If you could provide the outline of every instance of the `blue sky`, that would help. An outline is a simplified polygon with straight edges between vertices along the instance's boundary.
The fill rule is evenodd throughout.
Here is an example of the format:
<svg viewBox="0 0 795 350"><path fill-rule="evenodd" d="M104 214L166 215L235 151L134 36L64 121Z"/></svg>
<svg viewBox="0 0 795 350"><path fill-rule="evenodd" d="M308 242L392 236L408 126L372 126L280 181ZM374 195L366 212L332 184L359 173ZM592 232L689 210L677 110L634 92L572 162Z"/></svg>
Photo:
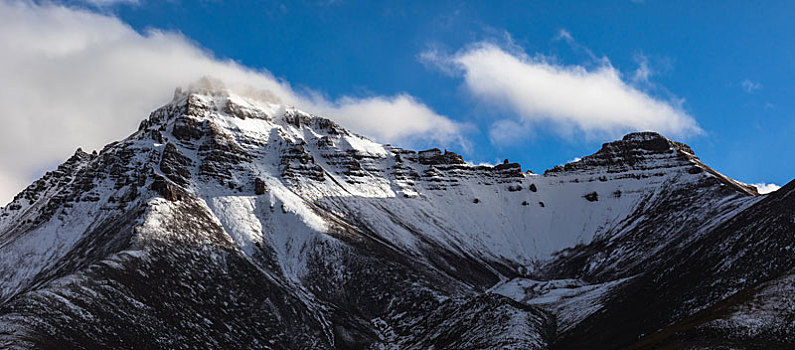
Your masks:
<svg viewBox="0 0 795 350"><path fill-rule="evenodd" d="M538 171L597 150L602 140L568 139L546 129L531 133L527 138L508 145L491 145L486 131L495 116L482 116L482 109L460 88L461 80L431 69L417 57L434 46L454 52L472 43L484 40L504 41L509 34L515 44L531 55L538 53L553 56L567 64L592 65L588 55L556 38L562 29L570 33L577 43L600 57L607 57L617 69L629 75L638 68L640 56L647 57L654 73L650 80L668 92L651 91L667 99L669 94L685 100L683 108L693 116L706 133L685 138L703 160L726 173L743 181L785 183L795 174L795 165L786 154L795 149L795 100L791 95L795 85L795 2L767 2L764 6L748 1L535 1L476 2L444 1L393 2L339 1L274 2L225 4L219 1L142 3L132 6L118 6L116 14L139 31L151 27L181 32L218 56L233 59L249 67L263 68L297 86L307 86L330 96L410 93L438 112L457 120L474 121L480 131L470 135L475 144L467 158L477 161L492 161L507 157Z"/></svg>
<svg viewBox="0 0 795 350"><path fill-rule="evenodd" d="M537 172L596 151L603 143L635 129L659 129L669 137L689 143L703 161L731 177L750 183L787 183L795 173L791 153L795 148L795 99L790 97L795 79L795 2L770 0L763 5L742 1L554 1L532 2L390 1L370 2L349 0L281 2L166 1L162 2L96 0L89 2L25 3L3 1L3 12L22 6L37 19L15 24L20 27L37 25L43 32L67 25L59 22L49 27L35 12L63 6L66 17L93 14L90 19L75 22L98 23L80 33L124 31L116 27L127 25L142 36L127 42L156 41L154 32L179 37L168 39L193 48L216 61L234 60L236 66L264 72L303 96L320 95L331 114L346 114L346 98L359 102L382 98L393 103L398 95L432 116L453 123L455 137L441 137L426 129L418 130L418 137L374 131L366 134L413 149L438 145L460 152L473 162L496 162L508 157ZM616 110L628 113L626 119L593 122L600 114L566 108L578 104L579 84L598 84L588 76L614 80L596 105L607 113ZM555 105L544 92L547 87L531 70L539 67L556 71L549 84L556 85L559 77L573 78L569 85L549 86L549 91L574 92ZM26 167L32 177L74 151L70 142L63 141L64 152L52 152ZM481 52L505 56L520 72L488 73L488 61L477 60ZM106 132L89 142L99 143L126 135L120 131ZM521 94L525 88L537 89L539 96L525 99ZM635 109L622 107L626 101L640 105ZM504 95L501 89L516 90L515 95ZM118 24L98 24L106 19ZM637 112L641 121L630 120Z"/></svg>

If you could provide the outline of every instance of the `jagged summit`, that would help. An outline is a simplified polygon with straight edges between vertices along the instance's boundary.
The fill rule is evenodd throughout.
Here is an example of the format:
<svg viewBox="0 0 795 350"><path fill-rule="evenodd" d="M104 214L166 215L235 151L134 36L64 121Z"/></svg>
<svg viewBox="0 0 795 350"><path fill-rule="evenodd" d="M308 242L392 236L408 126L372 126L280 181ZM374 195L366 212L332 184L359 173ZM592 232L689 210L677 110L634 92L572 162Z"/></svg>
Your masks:
<svg viewBox="0 0 795 350"><path fill-rule="evenodd" d="M469 164L455 152L432 149L419 152L381 144L354 133L325 118L304 113L262 93L238 93L212 85L176 91L173 101L153 112L132 135L91 154L79 150L56 170L45 174L0 211L0 347L21 342L37 348L66 342L77 347L217 347L395 348L544 348L603 312L614 291L628 290L650 269L702 239L729 220L767 200L747 186L719 174L702 163L687 146L651 132L633 133L607 144L593 154L540 175L522 171L516 162L486 166ZM663 320L648 326L652 331L670 323Z"/></svg>
<svg viewBox="0 0 795 350"><path fill-rule="evenodd" d="M606 149L611 147L627 149L640 149L652 152L664 152L670 150L678 150L689 154L694 155L693 150L686 144L669 139L659 133L651 131L643 131L641 132L635 132L627 134L619 141L615 141L604 144L601 151L605 151Z"/></svg>
<svg viewBox="0 0 795 350"><path fill-rule="evenodd" d="M738 191L751 195L759 195L755 187L732 179L716 171L702 162L695 154L691 147L683 143L671 140L656 132L645 131L626 134L621 140L604 143L599 151L591 155L584 157L577 161L573 162L547 170L546 174L553 174L563 172L604 172L612 174L620 173L627 174L633 173L637 176L648 176L664 171L682 171L693 175L705 172Z"/></svg>
<svg viewBox="0 0 795 350"><path fill-rule="evenodd" d="M430 208L444 212L453 200L457 212L443 219L456 228L484 216L483 208L460 203L499 201L504 191L516 193L519 206L513 207L512 201L490 208L498 217L506 205L512 211L525 207L542 208L525 215L517 214L519 222L472 222L465 247L494 260L507 259L524 266L576 243L586 243L604 234L650 191L674 181L682 188L706 187L723 184L747 194L756 195L754 188L723 176L700 162L689 147L652 132L632 133L617 141L606 143L594 154L546 172L541 176L522 171L517 163L482 166L468 164L457 153L435 149L417 152L380 144L351 132L331 121L284 105L264 94L249 93L245 98L223 87L205 84L176 92L172 101L152 113L129 138L109 145L96 155L79 151L57 171L49 173L20 194L1 214L0 229L32 227L72 211L59 206L90 202L117 210L124 210L152 193L173 201L191 197L201 198L209 204L223 196L248 196L270 193L276 200L290 202L309 214L317 204L342 213L351 210L338 208L375 198L421 199ZM518 225L533 226L535 241L505 240ZM556 214L556 208L593 212L587 220L572 220ZM440 241L461 239L438 227L431 229ZM502 238L487 242L496 228L503 228ZM306 214L302 221L329 223ZM399 238L407 250L415 242ZM409 221L410 210L399 214ZM604 203L598 206L589 206L588 201ZM290 199L281 198L281 193L290 193ZM409 232L395 232L395 239ZM445 193L443 201L432 199ZM605 198L623 198L614 203ZM483 252L479 245L492 246ZM335 203L343 198L351 203Z"/></svg>
<svg viewBox="0 0 795 350"><path fill-rule="evenodd" d="M609 167L608 172L614 172L627 170L670 166L687 163L688 159L683 153L693 156L693 150L687 145L669 139L658 133L647 131L630 133L626 135L620 140L604 143L599 151L593 154L582 158L578 162L573 162L555 170L573 170L590 166Z"/></svg>
<svg viewBox="0 0 795 350"><path fill-rule="evenodd" d="M637 132L633 132L629 133L622 137L622 141L638 141L651 140L668 139L658 132L650 131L639 131Z"/></svg>

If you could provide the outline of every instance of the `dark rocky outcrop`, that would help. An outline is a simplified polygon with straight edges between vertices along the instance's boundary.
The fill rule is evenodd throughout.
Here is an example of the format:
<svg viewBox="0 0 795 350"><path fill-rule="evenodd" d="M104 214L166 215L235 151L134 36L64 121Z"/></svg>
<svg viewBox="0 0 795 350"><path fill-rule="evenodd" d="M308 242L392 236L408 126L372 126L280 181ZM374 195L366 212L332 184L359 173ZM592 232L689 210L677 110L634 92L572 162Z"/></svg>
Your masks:
<svg viewBox="0 0 795 350"><path fill-rule="evenodd" d="M203 134L203 127L202 123L193 118L186 116L181 116L176 119L172 127L172 133L178 140L188 141L201 138Z"/></svg>
<svg viewBox="0 0 795 350"><path fill-rule="evenodd" d="M154 180L150 186L150 189L161 195L164 198L170 201L175 202L182 199L182 195L179 189L171 183L164 178L158 175L155 175Z"/></svg>
<svg viewBox="0 0 795 350"><path fill-rule="evenodd" d="M445 150L443 154L439 148L434 148L427 150L418 152L418 159L421 164L432 165L441 165L462 164L466 164L462 157L458 154Z"/></svg>
<svg viewBox="0 0 795 350"><path fill-rule="evenodd" d="M177 148L171 143L167 143L164 149L159 168L171 180L183 186L187 184L191 176L191 172L187 168L192 165L192 161L187 157L181 154Z"/></svg>
<svg viewBox="0 0 795 350"><path fill-rule="evenodd" d="M266 185L264 181L259 178L255 178L254 182L254 186L255 194L257 195L261 195L266 193L267 191Z"/></svg>

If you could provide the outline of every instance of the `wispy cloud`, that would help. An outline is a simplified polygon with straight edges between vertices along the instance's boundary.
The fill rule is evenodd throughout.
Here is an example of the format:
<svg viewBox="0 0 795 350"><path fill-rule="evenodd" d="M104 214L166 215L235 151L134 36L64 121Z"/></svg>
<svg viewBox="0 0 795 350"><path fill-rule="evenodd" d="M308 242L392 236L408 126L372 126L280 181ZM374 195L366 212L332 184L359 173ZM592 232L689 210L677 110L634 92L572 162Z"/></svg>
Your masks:
<svg viewBox="0 0 795 350"><path fill-rule="evenodd" d="M560 29L558 33L553 39L554 40L562 40L568 42L574 42L574 38L573 37L569 31L565 29Z"/></svg>
<svg viewBox="0 0 795 350"><path fill-rule="evenodd" d="M287 82L264 70L251 69L230 60L220 59L179 33L155 30L139 33L113 16L65 6L0 0L0 76L4 77L0 89L0 103L3 107L0 145L0 205L6 202L42 168L56 164L67 157L78 147L97 149L108 142L126 136L154 108L169 101L175 87L187 85L203 76L211 76L229 83L251 86L269 92L286 104L335 118L343 125L383 142L401 143L430 142L446 145L464 141L461 135L464 126L436 112L416 98L404 93L390 96L345 97L335 100L328 99L310 90L296 90Z"/></svg>
<svg viewBox="0 0 795 350"><path fill-rule="evenodd" d="M637 62L638 66L632 75L632 82L636 84L649 84L651 78L655 73L652 69L650 65L649 60L647 56L643 54L636 54L635 57L635 61Z"/></svg>
<svg viewBox="0 0 795 350"><path fill-rule="evenodd" d="M140 4L140 0L79 0L79 2L98 8L106 8L117 5L136 5Z"/></svg>
<svg viewBox="0 0 795 350"><path fill-rule="evenodd" d="M609 60L605 57L597 57L590 48L579 43L568 30L564 29L560 29L557 35L553 39L553 41L562 41L566 43L572 50L583 53L589 57L591 61L601 64L609 64ZM514 45L511 43L512 47Z"/></svg>
<svg viewBox="0 0 795 350"><path fill-rule="evenodd" d="M750 94L751 94L758 90L762 89L762 85L761 83L752 81L748 79L746 79L741 82L741 85L744 91Z"/></svg>
<svg viewBox="0 0 795 350"><path fill-rule="evenodd" d="M694 118L682 109L677 102L667 101L656 98L626 82L619 71L610 65L605 57L596 67L591 69L578 65L561 65L543 57L508 51L493 43L479 42L453 55L426 55L426 59L434 59L437 64L448 71L454 69L464 80L464 86L479 102L517 114L519 118L497 121L491 133L492 141L500 142L500 138L515 137L517 132L542 124L550 124L560 133L571 133L573 129L591 136L614 136L623 132L635 130L655 130L671 136L678 137L702 132ZM641 70L637 78L648 78L650 72ZM571 35L561 34L565 39Z"/></svg>

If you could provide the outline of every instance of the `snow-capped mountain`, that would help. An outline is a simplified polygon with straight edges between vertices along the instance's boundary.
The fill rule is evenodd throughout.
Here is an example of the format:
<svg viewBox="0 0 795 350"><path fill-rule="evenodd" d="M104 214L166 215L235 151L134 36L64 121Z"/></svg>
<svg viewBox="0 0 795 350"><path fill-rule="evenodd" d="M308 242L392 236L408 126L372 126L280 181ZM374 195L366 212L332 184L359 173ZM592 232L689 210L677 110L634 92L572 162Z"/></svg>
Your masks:
<svg viewBox="0 0 795 350"><path fill-rule="evenodd" d="M760 196L754 187L731 179L703 164L689 147L652 132L632 133L577 161L536 175L509 161L496 166L471 165L455 153L436 149L416 152L374 142L321 117L221 89L177 90L172 102L152 113L130 137L90 154L79 150L61 166L33 183L0 212L0 348L317 348L426 349L512 348L523 349L702 347L790 346L795 342L790 302L795 226L795 201L792 183L769 195Z"/></svg>

